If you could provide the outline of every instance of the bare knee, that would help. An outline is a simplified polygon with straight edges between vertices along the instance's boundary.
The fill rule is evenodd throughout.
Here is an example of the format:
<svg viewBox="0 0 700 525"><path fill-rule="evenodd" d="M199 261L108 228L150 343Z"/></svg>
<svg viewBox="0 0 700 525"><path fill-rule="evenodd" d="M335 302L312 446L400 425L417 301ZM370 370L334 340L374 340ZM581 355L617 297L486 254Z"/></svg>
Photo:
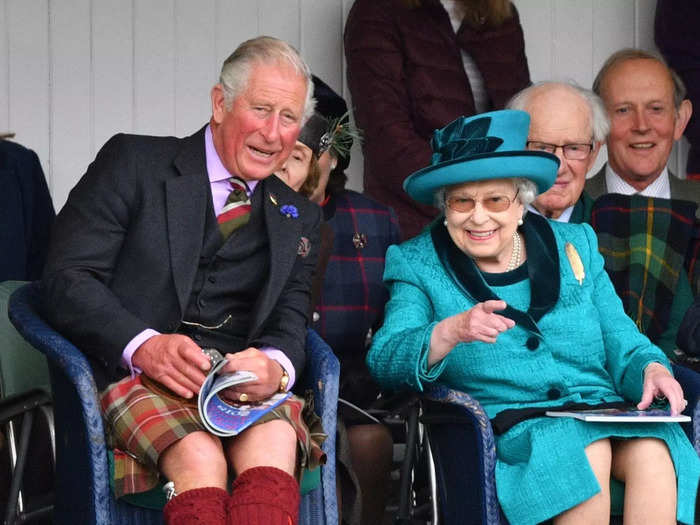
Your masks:
<svg viewBox="0 0 700 525"><path fill-rule="evenodd" d="M379 462L382 464L391 462L393 442L390 431L384 425L378 424L369 424L365 425L355 425L348 427L347 432L354 463L357 459L366 458L366 460L373 462Z"/></svg>
<svg viewBox="0 0 700 525"><path fill-rule="evenodd" d="M667 446L664 441L654 438L635 438L635 439L615 441L613 447L612 475L624 482L632 476L645 476L649 479L658 479L656 476L673 474L675 478L675 469Z"/></svg>
<svg viewBox="0 0 700 525"><path fill-rule="evenodd" d="M297 434L288 422L278 419L250 427L230 441L227 447L227 452L235 471L239 474L250 468L261 466L269 466L279 468L291 475L295 475L297 446Z"/></svg>
<svg viewBox="0 0 700 525"><path fill-rule="evenodd" d="M214 436L205 432L195 432L189 434L166 449L160 457L159 466L164 475L169 479L175 482L177 491L180 492L194 488L211 486L225 488L227 479L227 465L220 440Z"/></svg>

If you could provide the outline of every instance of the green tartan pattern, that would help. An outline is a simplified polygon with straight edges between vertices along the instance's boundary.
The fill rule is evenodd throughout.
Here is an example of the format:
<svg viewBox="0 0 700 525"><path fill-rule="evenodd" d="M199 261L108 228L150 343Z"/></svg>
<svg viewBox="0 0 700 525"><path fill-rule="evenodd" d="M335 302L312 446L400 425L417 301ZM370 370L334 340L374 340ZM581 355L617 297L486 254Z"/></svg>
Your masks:
<svg viewBox="0 0 700 525"><path fill-rule="evenodd" d="M671 306L685 260L694 222L694 208L683 201L652 198L633 195L607 194L598 198L592 208L591 223L598 236L600 253L604 256L606 269L624 306L626 313L634 320L641 331L654 341L663 333L669 322Z"/></svg>

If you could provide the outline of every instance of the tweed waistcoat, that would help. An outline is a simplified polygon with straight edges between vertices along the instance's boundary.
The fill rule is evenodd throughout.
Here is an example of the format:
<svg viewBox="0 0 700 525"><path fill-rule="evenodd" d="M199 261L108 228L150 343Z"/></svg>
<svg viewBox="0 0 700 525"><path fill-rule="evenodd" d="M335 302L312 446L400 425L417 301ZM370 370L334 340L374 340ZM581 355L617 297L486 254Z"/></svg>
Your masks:
<svg viewBox="0 0 700 525"><path fill-rule="evenodd" d="M190 335L201 347L214 347L226 351L237 351L245 348L253 309L269 271L269 249L260 191L253 194L251 215L249 223L239 228L224 242L216 222L212 204L209 200L205 237L197 271L183 321L216 328L207 329L183 323L177 331Z"/></svg>

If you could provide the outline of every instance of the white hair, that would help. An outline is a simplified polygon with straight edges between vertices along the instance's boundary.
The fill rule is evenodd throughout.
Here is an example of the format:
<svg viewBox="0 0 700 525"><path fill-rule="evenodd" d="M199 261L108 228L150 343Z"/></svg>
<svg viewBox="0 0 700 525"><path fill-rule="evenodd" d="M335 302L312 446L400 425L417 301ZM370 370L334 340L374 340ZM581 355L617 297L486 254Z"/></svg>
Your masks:
<svg viewBox="0 0 700 525"><path fill-rule="evenodd" d="M589 109L592 137L595 142L604 142L610 130L610 124L608 116L601 98L592 91L584 88L572 81L561 82L547 81L536 83L522 90L512 97L506 106L509 109L514 109L526 111L532 96L536 92L557 87L563 88L568 90L572 93L579 96Z"/></svg>
<svg viewBox="0 0 700 525"><path fill-rule="evenodd" d="M290 65L299 75L304 77L306 81L306 96L301 123L302 127L314 112L316 102L313 96L313 83L310 69L295 48L283 40L267 36L259 36L242 43L224 62L221 71L219 81L223 88L225 106L227 110L231 109L234 99L244 92L247 86L253 65L261 63L268 64L274 63Z"/></svg>

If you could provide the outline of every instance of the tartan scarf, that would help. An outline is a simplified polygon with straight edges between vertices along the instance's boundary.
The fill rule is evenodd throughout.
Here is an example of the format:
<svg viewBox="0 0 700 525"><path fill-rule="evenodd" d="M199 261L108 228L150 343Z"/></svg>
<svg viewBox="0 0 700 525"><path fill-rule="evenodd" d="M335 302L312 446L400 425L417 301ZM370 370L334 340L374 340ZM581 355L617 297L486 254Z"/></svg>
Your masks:
<svg viewBox="0 0 700 525"><path fill-rule="evenodd" d="M596 200L591 211L591 224L598 236L600 252L604 258L606 270L624 306L626 313L634 320L641 332L648 336L652 342L656 341L667 328L674 295L693 233L695 221L695 204L687 201L645 197L638 195L604 194Z"/></svg>

